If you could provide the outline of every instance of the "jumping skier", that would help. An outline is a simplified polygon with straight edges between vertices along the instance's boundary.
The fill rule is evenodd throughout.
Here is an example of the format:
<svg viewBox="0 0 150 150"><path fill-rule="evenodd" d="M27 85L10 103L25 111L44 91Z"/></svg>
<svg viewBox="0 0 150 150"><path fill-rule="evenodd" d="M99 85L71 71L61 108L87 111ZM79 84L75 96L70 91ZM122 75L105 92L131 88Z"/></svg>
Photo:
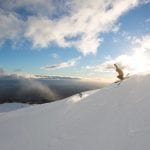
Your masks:
<svg viewBox="0 0 150 150"><path fill-rule="evenodd" d="M114 64L114 65L116 69L116 71L118 74L117 78L121 80L124 80L124 74L121 68L118 67L117 64Z"/></svg>

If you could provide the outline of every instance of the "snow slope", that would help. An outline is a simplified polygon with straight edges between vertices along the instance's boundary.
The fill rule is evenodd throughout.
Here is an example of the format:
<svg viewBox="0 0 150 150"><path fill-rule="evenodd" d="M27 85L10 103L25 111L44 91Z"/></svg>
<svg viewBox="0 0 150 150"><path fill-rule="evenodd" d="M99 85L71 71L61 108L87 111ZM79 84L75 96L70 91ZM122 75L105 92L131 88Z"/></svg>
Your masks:
<svg viewBox="0 0 150 150"><path fill-rule="evenodd" d="M150 84L150 75L145 76L138 76L125 80L118 87L117 84L113 84L100 90L87 92L82 95L76 95L63 100L47 104L29 107L0 115L0 150L150 150L150 94L149 90Z"/></svg>
<svg viewBox="0 0 150 150"><path fill-rule="evenodd" d="M31 106L29 104L21 103L3 103L5 104L0 104L0 113L2 113L12 111L26 107Z"/></svg>

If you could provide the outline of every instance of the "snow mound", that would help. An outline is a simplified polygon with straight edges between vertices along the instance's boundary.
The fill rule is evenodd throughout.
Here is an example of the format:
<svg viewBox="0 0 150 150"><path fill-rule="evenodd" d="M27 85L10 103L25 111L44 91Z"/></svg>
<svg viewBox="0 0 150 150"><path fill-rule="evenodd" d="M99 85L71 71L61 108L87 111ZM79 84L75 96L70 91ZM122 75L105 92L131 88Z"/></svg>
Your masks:
<svg viewBox="0 0 150 150"><path fill-rule="evenodd" d="M3 150L150 150L150 94L149 90L150 84L150 74L145 76L139 76L133 77L124 81L118 86L117 84L113 84L100 90L85 93L89 96L82 97L82 95L70 97L70 98L48 104L43 104L39 106L33 106L11 112L4 114L0 116L0 149ZM80 100L74 101L78 97L81 96Z"/></svg>
<svg viewBox="0 0 150 150"><path fill-rule="evenodd" d="M67 100L70 102L74 102L75 103L85 99L87 97L92 94L96 92L98 90L93 90L86 92L82 92L73 96L72 96Z"/></svg>

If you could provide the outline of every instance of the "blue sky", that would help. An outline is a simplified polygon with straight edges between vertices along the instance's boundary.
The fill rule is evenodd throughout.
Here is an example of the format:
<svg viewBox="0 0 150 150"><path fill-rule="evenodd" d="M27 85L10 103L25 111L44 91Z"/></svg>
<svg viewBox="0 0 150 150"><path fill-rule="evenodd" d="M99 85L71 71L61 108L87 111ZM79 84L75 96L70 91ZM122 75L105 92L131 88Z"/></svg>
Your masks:
<svg viewBox="0 0 150 150"><path fill-rule="evenodd" d="M150 0L128 0L124 1L120 0L108 0L110 1L102 0L97 1L95 0L67 0L69 1L59 0L55 1L51 0L47 1L45 0L41 1L33 0L32 1L26 0L18 1L20 0L12 0L0 1L0 66L6 73L27 74L56 75L61 76L71 76L89 78L99 78L108 80L115 76L113 65L113 63L118 63L126 72L135 73L149 71L150 59L150 44L149 46L150 38Z"/></svg>

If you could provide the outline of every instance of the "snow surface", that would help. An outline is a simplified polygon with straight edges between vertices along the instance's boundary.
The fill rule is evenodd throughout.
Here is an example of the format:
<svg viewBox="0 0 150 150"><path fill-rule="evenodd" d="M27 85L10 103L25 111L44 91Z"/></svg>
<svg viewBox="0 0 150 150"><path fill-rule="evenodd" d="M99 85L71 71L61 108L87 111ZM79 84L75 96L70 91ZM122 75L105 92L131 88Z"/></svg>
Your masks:
<svg viewBox="0 0 150 150"><path fill-rule="evenodd" d="M150 150L150 94L149 90L150 84L150 75L145 76L137 76L123 81L118 87L117 84L113 84L100 90L92 91L85 93L76 95L63 100L47 104L37 105L39 106L33 106L10 112L0 115L0 150Z"/></svg>
<svg viewBox="0 0 150 150"><path fill-rule="evenodd" d="M2 113L12 111L26 107L31 106L29 104L21 103L3 103L5 104L0 104L0 113Z"/></svg>

